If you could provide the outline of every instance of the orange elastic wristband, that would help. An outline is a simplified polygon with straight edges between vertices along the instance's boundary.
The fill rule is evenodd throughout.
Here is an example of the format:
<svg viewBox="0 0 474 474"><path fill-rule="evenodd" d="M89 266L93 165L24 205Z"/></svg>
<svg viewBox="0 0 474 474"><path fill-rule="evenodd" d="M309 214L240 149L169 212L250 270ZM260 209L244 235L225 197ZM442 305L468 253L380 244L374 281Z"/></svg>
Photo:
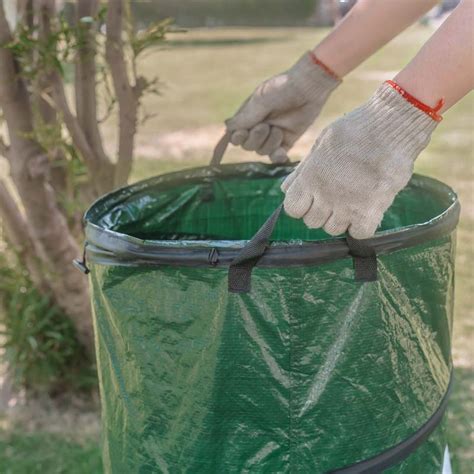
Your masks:
<svg viewBox="0 0 474 474"><path fill-rule="evenodd" d="M388 80L384 82L389 85L399 93L403 97L409 102L416 107L424 112L428 115L434 120L438 122L442 121L442 116L437 112L441 109L445 102L444 98L440 99L434 108L427 105L417 99L392 80Z"/></svg>
<svg viewBox="0 0 474 474"><path fill-rule="evenodd" d="M339 81L343 80L331 69L318 59L313 51L310 51L309 54L312 61L315 64L322 68L326 73L334 78Z"/></svg>

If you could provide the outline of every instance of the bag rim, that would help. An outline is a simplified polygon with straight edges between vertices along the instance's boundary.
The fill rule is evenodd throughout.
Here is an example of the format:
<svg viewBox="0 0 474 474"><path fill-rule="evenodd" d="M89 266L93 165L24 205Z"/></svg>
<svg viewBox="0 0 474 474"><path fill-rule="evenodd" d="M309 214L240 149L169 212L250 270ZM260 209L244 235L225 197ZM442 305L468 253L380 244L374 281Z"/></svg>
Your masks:
<svg viewBox="0 0 474 474"><path fill-rule="evenodd" d="M149 187L160 185L167 187L187 182L211 182L214 177L225 179L248 175L255 177L264 177L284 175L298 163L282 165L267 164L258 162L199 167L160 175L118 189L101 197L93 203L85 213L84 218L86 240L85 247L88 260L96 263L114 265L167 265L227 267L250 240L145 240L98 226L93 220L98 217L100 208L108 204L112 206ZM378 232L374 237L363 241L379 256L449 235L456 228L460 213L460 204L456 193L447 185L433 178L414 173L413 178L437 193L450 199L451 203L442 213L426 222ZM302 266L332 262L350 256L350 251L344 237L335 237L317 241L309 241L297 240L272 242L258 263L259 267L290 266Z"/></svg>

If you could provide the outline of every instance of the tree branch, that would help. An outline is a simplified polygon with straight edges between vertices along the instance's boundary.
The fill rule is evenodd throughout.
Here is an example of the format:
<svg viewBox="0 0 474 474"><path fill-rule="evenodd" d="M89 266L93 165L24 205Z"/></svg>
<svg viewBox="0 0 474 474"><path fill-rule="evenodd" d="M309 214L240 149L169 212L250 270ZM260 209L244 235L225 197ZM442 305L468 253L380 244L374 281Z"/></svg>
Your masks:
<svg viewBox="0 0 474 474"><path fill-rule="evenodd" d="M12 195L10 193L3 180L0 180L0 215L4 223L6 224L9 235L9 239L13 245L17 245L19 247L23 247L20 242L20 241L25 235L28 236L26 222Z"/></svg>
<svg viewBox="0 0 474 474"><path fill-rule="evenodd" d="M97 119L95 109L93 114L82 118L86 128L84 129L79 119L74 114L69 105L66 95L62 78L58 71L54 70L49 70L44 73L41 78L41 82L50 86L51 95L56 108L61 114L74 146L82 157L88 169L90 178L96 193L99 194L109 191L113 186L113 179L111 176L111 169L113 165L103 151L101 140L99 135L92 133L92 139L96 145L98 139L99 146L94 147L87 137L87 130L93 130L97 125ZM50 19L55 17L55 13L54 0L40 0L40 32L42 36L47 38L51 31ZM95 65L92 72L92 77L86 80L94 83L93 91L86 90L95 97ZM85 0L84 3L90 3L90 0ZM83 3L81 0L79 9ZM93 101L95 105L95 99Z"/></svg>
<svg viewBox="0 0 474 474"><path fill-rule="evenodd" d="M96 50L95 37L97 29L96 25L81 20L88 17L94 18L97 14L98 8L98 0L82 0L77 3L77 22L79 30L80 40L80 46L77 53L75 67L75 89L76 111L79 124L83 131L88 142L100 161L111 163L104 150L102 139L98 124L97 109L96 76L97 76L95 56L96 56Z"/></svg>
<svg viewBox="0 0 474 474"><path fill-rule="evenodd" d="M36 257L38 251L31 236L31 232L23 215L5 184L0 179L0 214L5 228L7 239L14 248L18 254L20 259L28 270L31 278L36 287L41 293L46 294L50 293L50 288L40 267L40 260Z"/></svg>
<svg viewBox="0 0 474 474"><path fill-rule="evenodd" d="M122 40L123 18L123 0L110 0L107 14L106 29L107 33L106 44L106 59L110 69L119 107L119 131L118 156L115 174L115 185L118 186L126 183L132 167L134 143L137 125L137 118L139 101L141 92L141 88L135 89L130 83L127 70L127 65L124 56L124 48Z"/></svg>
<svg viewBox="0 0 474 474"><path fill-rule="evenodd" d="M0 137L0 155L1 155L8 159L10 150L10 148L4 141L2 137Z"/></svg>
<svg viewBox="0 0 474 474"><path fill-rule="evenodd" d="M91 147L82 128L77 118L72 112L68 103L62 79L57 71L50 72L49 81L51 86L52 98L57 108L61 113L65 124L74 145L82 157L89 171L90 177L98 194L109 191L113 186L113 179L110 177L112 165L109 160L103 161L95 152Z"/></svg>
<svg viewBox="0 0 474 474"><path fill-rule="evenodd" d="M34 80L35 98L40 113L45 123L54 123L57 119L54 107L50 100L47 100L47 95L42 92L47 88L47 71L42 70ZM37 12L39 30L38 32L40 40L46 45L51 34L51 20L56 14L54 3L54 0L40 0L37 6Z"/></svg>
<svg viewBox="0 0 474 474"><path fill-rule="evenodd" d="M27 25L30 29L33 27L34 21L34 13L33 0L17 0L17 10L18 16L20 21Z"/></svg>
<svg viewBox="0 0 474 474"><path fill-rule="evenodd" d="M47 72L43 68L31 82L32 100L41 117L39 127L45 125L60 128L61 126L55 105L46 91L48 90L48 77ZM51 21L54 17L55 11L54 1L50 0L41 0L35 3L35 10L32 0L22 0L28 4L27 9L31 11L31 20L28 24L30 31L33 31L35 13L38 20L38 37L42 44L47 44L51 36ZM48 149L48 155L53 163L51 169L51 182L56 192L60 193L63 195L67 193L68 183L68 172L65 165L67 160L64 151L59 144ZM39 56L36 50L31 56ZM35 113L35 125L38 126Z"/></svg>

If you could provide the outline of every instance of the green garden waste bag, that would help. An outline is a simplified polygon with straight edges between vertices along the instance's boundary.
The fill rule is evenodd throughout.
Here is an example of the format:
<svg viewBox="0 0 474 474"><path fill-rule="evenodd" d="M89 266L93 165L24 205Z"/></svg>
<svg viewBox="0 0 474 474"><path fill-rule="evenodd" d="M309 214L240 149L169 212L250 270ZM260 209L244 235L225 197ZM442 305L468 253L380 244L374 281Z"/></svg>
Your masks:
<svg viewBox="0 0 474 474"><path fill-rule="evenodd" d="M85 216L87 241L84 261L76 263L89 273L92 292L97 356L102 405L104 466L107 473L225 474L230 473L443 473L450 461L443 418L449 396L452 368L451 353L455 240L460 205L452 189L438 181L416 174L395 200L375 237L364 241L330 237L321 230L308 230L303 223L281 213L281 180L293 170L293 164L242 163L198 168L159 176L112 192L94 203Z"/></svg>

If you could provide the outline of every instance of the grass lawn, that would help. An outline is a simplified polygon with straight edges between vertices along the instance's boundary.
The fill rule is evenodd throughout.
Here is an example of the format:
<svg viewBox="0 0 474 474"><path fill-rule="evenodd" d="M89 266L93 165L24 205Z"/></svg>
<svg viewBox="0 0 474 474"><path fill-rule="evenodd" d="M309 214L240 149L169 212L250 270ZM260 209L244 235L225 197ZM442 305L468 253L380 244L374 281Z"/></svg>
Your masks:
<svg viewBox="0 0 474 474"><path fill-rule="evenodd" d="M221 132L223 122L261 80L287 67L302 53L324 35L325 30L303 29L232 29L198 30L172 35L169 45L153 52L143 59L142 68L147 75L158 75L163 83L161 97L153 96L145 101L147 111L159 114L143 124L138 139L137 158L133 173L134 180L169 171L204 164L209 160L212 147ZM456 368L456 383L449 413L454 473L471 474L474 461L472 418L474 411L473 390L474 386L473 355L474 328L473 307L474 282L472 269L474 253L472 242L474 218L473 183L473 133L472 126L474 102L472 95L450 110L436 131L431 144L417 162L417 171L440 179L452 186L459 194L463 208L458 237L456 304L453 352ZM78 441L72 432L65 437L44 430L25 433L20 426L0 423L0 473L101 473L97 436ZM321 128L338 116L364 101L384 79L392 77L415 53L432 32L431 28L416 26L391 43L348 77L335 93L318 121L301 140L294 152L295 158L302 157ZM226 159L230 161L258 158L233 148ZM114 117L103 127L105 135L113 139L114 123Z"/></svg>
<svg viewBox="0 0 474 474"><path fill-rule="evenodd" d="M94 474L102 472L100 448L95 440L89 440L83 443L65 440L63 436L46 433L36 433L26 434L18 432L0 434L0 473L5 474L31 474L35 473L52 474L68 473L81 474Z"/></svg>

